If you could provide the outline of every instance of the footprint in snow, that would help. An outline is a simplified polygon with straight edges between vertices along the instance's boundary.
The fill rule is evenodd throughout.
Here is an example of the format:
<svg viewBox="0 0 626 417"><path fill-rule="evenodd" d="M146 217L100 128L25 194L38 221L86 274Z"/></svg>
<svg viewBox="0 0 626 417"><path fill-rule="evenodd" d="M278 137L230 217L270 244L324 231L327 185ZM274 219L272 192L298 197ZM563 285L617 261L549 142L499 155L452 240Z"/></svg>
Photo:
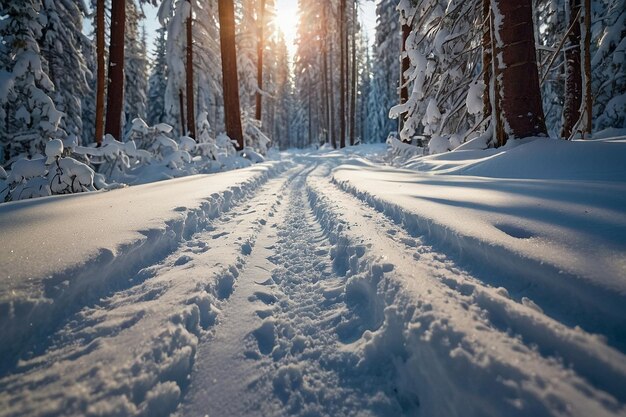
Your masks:
<svg viewBox="0 0 626 417"><path fill-rule="evenodd" d="M278 300L276 296L270 293L262 292L258 291L260 292L256 292L247 299L252 302L257 301L257 300L262 302L265 304L273 304L277 302Z"/></svg>
<svg viewBox="0 0 626 417"><path fill-rule="evenodd" d="M177 259L174 263L174 266L179 266L184 265L191 261L193 259L189 256L187 255L183 255Z"/></svg>
<svg viewBox="0 0 626 417"><path fill-rule="evenodd" d="M262 354L267 355L271 353L274 347L276 340L276 335L275 326L273 321L265 321L260 327L252 332L252 335L256 338L258 345L259 350Z"/></svg>

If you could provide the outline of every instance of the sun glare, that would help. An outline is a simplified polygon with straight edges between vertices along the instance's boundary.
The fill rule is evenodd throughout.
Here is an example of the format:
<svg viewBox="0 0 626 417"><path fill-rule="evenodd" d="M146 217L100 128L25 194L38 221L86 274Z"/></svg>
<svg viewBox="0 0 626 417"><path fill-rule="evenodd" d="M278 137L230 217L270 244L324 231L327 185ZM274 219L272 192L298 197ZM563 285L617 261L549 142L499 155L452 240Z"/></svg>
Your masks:
<svg viewBox="0 0 626 417"><path fill-rule="evenodd" d="M275 21L278 27L284 35L289 53L290 57L293 58L296 48L295 44L298 15L298 0L276 0L276 14Z"/></svg>

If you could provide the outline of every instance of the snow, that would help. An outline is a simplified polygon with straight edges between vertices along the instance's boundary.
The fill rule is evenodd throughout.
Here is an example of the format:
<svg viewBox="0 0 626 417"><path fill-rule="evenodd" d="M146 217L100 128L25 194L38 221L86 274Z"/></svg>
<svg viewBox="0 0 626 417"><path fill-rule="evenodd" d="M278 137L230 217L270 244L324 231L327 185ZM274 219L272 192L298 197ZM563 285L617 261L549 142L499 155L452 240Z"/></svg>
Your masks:
<svg viewBox="0 0 626 417"><path fill-rule="evenodd" d="M471 83L467 93L466 102L468 113L475 115L476 114L481 114L483 110L483 102L482 98L485 90L485 84L481 81L478 81Z"/></svg>
<svg viewBox="0 0 626 417"><path fill-rule="evenodd" d="M626 142L614 139L569 142L544 139L513 141L498 150L469 149L428 156L390 140L390 152L385 145L284 152L279 158L235 171L193 176L105 192L43 198L0 205L0 228L4 244L0 249L0 332L4 341L0 347L0 415L151 415L513 416L620 416L626 414L626 338L624 334L626 311L626 169L618 162L626 159Z"/></svg>

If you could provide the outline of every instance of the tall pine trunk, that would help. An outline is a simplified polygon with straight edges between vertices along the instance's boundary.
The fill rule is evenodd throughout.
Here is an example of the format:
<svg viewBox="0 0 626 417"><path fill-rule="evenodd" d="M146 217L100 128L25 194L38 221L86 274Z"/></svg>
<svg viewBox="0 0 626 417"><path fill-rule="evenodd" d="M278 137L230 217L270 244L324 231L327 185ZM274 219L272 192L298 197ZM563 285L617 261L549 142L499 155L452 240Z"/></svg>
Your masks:
<svg viewBox="0 0 626 417"><path fill-rule="evenodd" d="M580 111L582 100L582 82L581 59L581 50L580 46L581 38L581 29L580 25L577 21L580 14L580 0L569 0L569 10L570 20L569 25L573 26L569 34L564 48L565 60L565 86L563 112L563 123L561 136L566 139L570 137L580 117Z"/></svg>
<svg viewBox="0 0 626 417"><path fill-rule="evenodd" d="M491 116L491 111L492 111L489 91L492 78L491 76L492 60L492 54L490 12L490 0L482 0L482 61L483 81L485 88L483 95L483 118L485 120Z"/></svg>
<svg viewBox="0 0 626 417"><path fill-rule="evenodd" d="M331 72L329 77L329 84L330 106L330 128L331 144L334 149L338 148L337 147L336 136L335 113L335 87L334 77L332 71ZM329 47L329 66L332 70L333 67L333 42L330 42Z"/></svg>
<svg viewBox="0 0 626 417"><path fill-rule="evenodd" d="M104 112L105 90L105 7L104 0L97 0L96 9L96 48L97 68L96 91L95 135L95 140L99 148L101 146L104 133Z"/></svg>
<svg viewBox="0 0 626 417"><path fill-rule="evenodd" d="M330 108L329 82L328 59L328 37L327 14L326 10L327 4L325 1L322 5L321 35L322 37L322 72L323 94L323 103L322 108L324 115L324 127L326 131L326 135L325 139L328 144L329 139L332 134L330 127L330 117L331 119Z"/></svg>
<svg viewBox="0 0 626 417"><path fill-rule="evenodd" d="M399 81L399 94L400 104L403 104L407 102L409 97L407 81L404 74L410 69L410 60L406 52L406 43L411 31L411 26L405 23L401 27L402 32L401 37L401 56L402 56L400 68ZM404 128L404 114L400 114L398 118L398 133Z"/></svg>
<svg viewBox="0 0 626 417"><path fill-rule="evenodd" d="M189 1L189 15L186 22L186 41L187 45L186 52L186 80L187 130L190 137L196 139L195 107L194 102L194 79L193 56L193 45L192 22L192 5Z"/></svg>
<svg viewBox="0 0 626 417"><path fill-rule="evenodd" d="M126 0L112 0L111 7L111 20L110 37L107 100L105 133L109 134L118 139L121 139L121 122L124 100L124 48L126 5Z"/></svg>
<svg viewBox="0 0 626 417"><path fill-rule="evenodd" d="M242 150L244 146L241 119L239 97L235 35L235 26L234 7L233 0L219 0L218 7L220 27L220 42L222 62L223 89L224 97L224 108L226 132L230 139L236 141L236 150Z"/></svg>
<svg viewBox="0 0 626 417"><path fill-rule="evenodd" d="M262 95L261 93L263 89L263 63L264 41L265 9L265 0L260 0L260 6L259 17L257 21L258 36L257 45L257 86L256 101L255 118L260 121L262 117Z"/></svg>
<svg viewBox="0 0 626 417"><path fill-rule="evenodd" d="M351 30L352 38L351 47L352 51L351 68L351 87L350 110L350 144L352 147L355 143L356 131L355 133L356 125L356 98L357 90L356 45L357 12L356 1L352 0L353 7L352 8L352 23Z"/></svg>
<svg viewBox="0 0 626 417"><path fill-rule="evenodd" d="M340 77L340 148L345 148L346 130L346 77L347 73L346 62L346 47L347 41L346 18L346 0L340 0L340 11L339 16L340 20L339 24L340 46L340 58L341 62Z"/></svg>
<svg viewBox="0 0 626 417"><path fill-rule="evenodd" d="M592 78L591 69L591 55L590 51L591 37L591 0L584 0L585 9L584 22L585 33L584 44L584 62L585 84L584 92L585 106L584 117L585 115L585 124L583 130L583 132L587 134L587 138L590 139L592 131L592 121L593 101L591 89L591 82Z"/></svg>
<svg viewBox="0 0 626 417"><path fill-rule="evenodd" d="M491 38L494 49L494 56L498 62L495 66L495 78L498 84L498 95L495 99L501 104L498 116L504 129L496 135L497 146L504 145L508 138L522 138L532 136L546 136L547 133L542 105L536 56L532 14L532 0L521 0L517 1L503 0L492 0L492 20L496 36Z"/></svg>

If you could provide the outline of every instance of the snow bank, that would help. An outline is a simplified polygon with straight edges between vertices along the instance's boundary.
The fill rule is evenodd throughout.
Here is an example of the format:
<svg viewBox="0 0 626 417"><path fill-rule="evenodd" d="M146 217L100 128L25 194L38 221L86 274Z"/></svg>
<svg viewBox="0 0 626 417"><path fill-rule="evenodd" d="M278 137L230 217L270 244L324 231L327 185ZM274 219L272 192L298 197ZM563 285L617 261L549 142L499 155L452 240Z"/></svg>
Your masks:
<svg viewBox="0 0 626 417"><path fill-rule="evenodd" d="M626 266L623 255L626 251L626 189L624 165L617 162L626 158L626 143L532 141L510 149L499 150L454 152L441 156L420 158L419 167L434 166L438 175L420 175L413 172L380 167L358 168L347 166L337 168L332 176L336 184L404 225L414 234L427 236L434 245L454 254L471 270L489 276L494 285L512 281L517 288L528 288L525 293L550 315L559 316L565 311L571 323L606 336L613 345L626 349L626 339L621 329L626 323ZM483 177L469 176L479 172Z"/></svg>
<svg viewBox="0 0 626 417"><path fill-rule="evenodd" d="M37 335L46 326L53 325L89 300L96 299L146 265L155 262L175 246L179 240L203 227L208 220L217 216L237 201L242 199L283 168L284 164L269 162L251 168L212 175L200 175L107 192L45 198L0 205L0 228L3 234L3 243L0 254L0 332L4 339L12 342L0 344L1 369L14 364L19 354L26 352L37 344Z"/></svg>
<svg viewBox="0 0 626 417"><path fill-rule="evenodd" d="M340 165L332 174L338 190L329 189L324 171L309 181L308 189L313 210L331 237L335 265L343 265L347 279L345 290L349 311L357 316L348 324L359 335L341 349L355 351L361 360L355 365L359 374L386 374L387 385L379 388L382 392L392 392L406 415L522 416L567 415L578 416L623 415L626 396L622 388L626 380L623 351L624 293L613 286L624 288L622 262L619 276L606 277L599 271L592 282L566 271L550 271L555 259L545 269L520 246L506 245L515 239L531 242L526 246L540 245L534 257L551 248L546 240L522 234L527 229L501 226L504 238L488 228L491 217L499 218L497 201L528 207L516 194L502 191L501 196L487 191L493 182L476 178L425 176L390 168ZM484 206L464 209L460 203L469 198L495 205L496 212ZM593 315L595 329L592 335L575 326ZM596 252L584 258L596 267L605 260L595 260ZM385 216L371 215L371 208L381 211ZM572 248L558 241L559 250ZM626 239L619 238L621 253ZM566 262L578 262L564 254ZM421 204L430 197L434 204Z"/></svg>
<svg viewBox="0 0 626 417"><path fill-rule="evenodd" d="M568 141L540 138L511 141L503 148L482 150L462 150L436 155L414 158L401 166L405 168L428 172L496 178L562 180L615 181L626 181L626 166L623 162L626 155L626 143L612 140L600 141Z"/></svg>

